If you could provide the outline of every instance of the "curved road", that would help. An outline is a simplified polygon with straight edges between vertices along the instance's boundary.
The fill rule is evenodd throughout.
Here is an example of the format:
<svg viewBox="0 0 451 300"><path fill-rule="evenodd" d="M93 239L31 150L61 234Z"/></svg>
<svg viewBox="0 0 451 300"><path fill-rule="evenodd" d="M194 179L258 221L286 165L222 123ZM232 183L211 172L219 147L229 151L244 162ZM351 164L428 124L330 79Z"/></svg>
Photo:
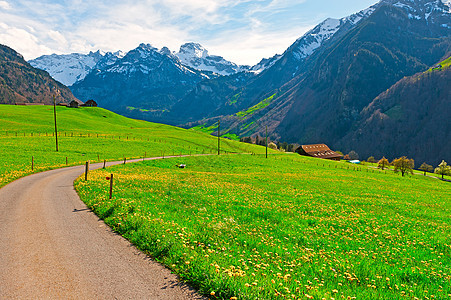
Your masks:
<svg viewBox="0 0 451 300"><path fill-rule="evenodd" d="M84 165L49 171L28 176L11 183L0 189L0 299L202 299L195 291L178 280L170 271L140 252L127 241L114 233L85 206L74 190L73 181L84 172ZM103 164L91 165L91 169L100 168Z"/></svg>

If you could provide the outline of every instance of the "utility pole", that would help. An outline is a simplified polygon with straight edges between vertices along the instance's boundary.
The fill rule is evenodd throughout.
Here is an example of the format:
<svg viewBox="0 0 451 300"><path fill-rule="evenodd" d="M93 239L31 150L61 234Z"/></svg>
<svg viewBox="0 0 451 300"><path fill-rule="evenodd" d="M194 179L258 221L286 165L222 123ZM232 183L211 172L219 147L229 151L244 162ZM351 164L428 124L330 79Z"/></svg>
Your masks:
<svg viewBox="0 0 451 300"><path fill-rule="evenodd" d="M56 152L58 152L58 138L57 123L56 106L56 102L55 95L53 95L54 112L54 116L55 130L56 147Z"/></svg>
<svg viewBox="0 0 451 300"><path fill-rule="evenodd" d="M268 158L268 134L267 125L266 127L266 136L265 140L266 148L266 158Z"/></svg>
<svg viewBox="0 0 451 300"><path fill-rule="evenodd" d="M220 155L220 120L218 120L218 155Z"/></svg>

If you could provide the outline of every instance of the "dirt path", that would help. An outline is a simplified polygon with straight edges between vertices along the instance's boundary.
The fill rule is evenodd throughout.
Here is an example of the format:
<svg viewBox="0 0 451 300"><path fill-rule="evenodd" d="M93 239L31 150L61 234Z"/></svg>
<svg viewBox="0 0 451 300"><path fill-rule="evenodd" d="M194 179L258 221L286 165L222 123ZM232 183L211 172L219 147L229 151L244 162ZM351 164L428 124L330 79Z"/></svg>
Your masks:
<svg viewBox="0 0 451 300"><path fill-rule="evenodd" d="M183 284L170 271L140 252L127 241L113 232L81 202L73 187L73 181L84 172L84 167L79 166L40 173L20 179L0 189L0 299L165 299L202 299L194 290ZM91 165L91 169L100 167L104 164Z"/></svg>

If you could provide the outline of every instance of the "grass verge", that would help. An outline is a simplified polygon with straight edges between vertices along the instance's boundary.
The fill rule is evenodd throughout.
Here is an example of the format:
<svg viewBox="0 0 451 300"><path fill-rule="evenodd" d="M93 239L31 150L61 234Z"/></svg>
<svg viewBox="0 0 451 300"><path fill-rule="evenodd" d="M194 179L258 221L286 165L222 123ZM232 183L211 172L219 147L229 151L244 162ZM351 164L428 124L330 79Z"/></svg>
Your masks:
<svg viewBox="0 0 451 300"><path fill-rule="evenodd" d="M75 185L82 199L115 230L174 271L212 299L227 299L234 297L241 299L407 299L451 299L451 204L449 183L422 176L405 177L338 162L325 161L286 154L265 159L261 156L239 155L177 158L123 165L93 172L88 183L78 179ZM107 198L108 183L104 177L113 172L117 178L113 200ZM184 162L188 168L180 170L174 166Z"/></svg>

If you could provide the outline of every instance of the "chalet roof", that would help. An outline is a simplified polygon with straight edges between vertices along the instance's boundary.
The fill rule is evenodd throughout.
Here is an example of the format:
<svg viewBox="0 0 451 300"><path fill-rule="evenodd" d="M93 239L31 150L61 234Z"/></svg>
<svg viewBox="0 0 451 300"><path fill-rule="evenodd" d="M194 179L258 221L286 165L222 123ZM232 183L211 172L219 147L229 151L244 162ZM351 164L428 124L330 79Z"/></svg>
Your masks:
<svg viewBox="0 0 451 300"><path fill-rule="evenodd" d="M312 145L303 145L301 146L304 151L310 156L315 157L328 159L335 158L341 158L341 155L331 150L327 145L323 144L314 144Z"/></svg>

